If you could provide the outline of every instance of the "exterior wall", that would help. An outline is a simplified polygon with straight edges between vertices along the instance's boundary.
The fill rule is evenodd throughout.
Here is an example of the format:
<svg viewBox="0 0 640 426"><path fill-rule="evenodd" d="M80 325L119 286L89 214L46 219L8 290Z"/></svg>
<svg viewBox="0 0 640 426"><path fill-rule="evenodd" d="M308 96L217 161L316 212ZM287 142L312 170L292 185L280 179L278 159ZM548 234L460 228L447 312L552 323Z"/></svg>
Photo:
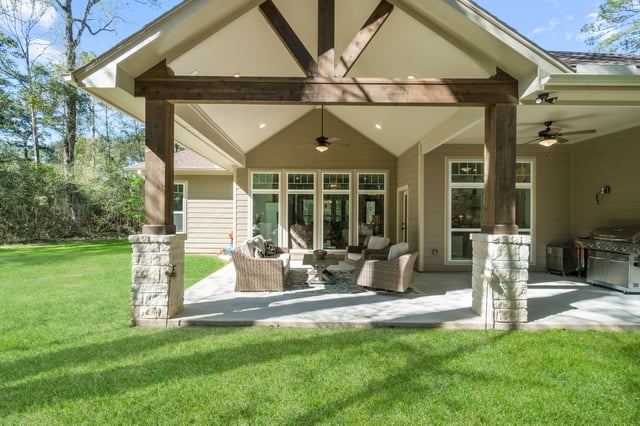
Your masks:
<svg viewBox="0 0 640 426"><path fill-rule="evenodd" d="M416 144L398 157L397 165L398 173L398 180L397 187L399 188L407 186L409 197L407 233L408 243L411 251L417 251L419 248L419 214L418 191L421 189L419 183L419 146Z"/></svg>
<svg viewBox="0 0 640 426"><path fill-rule="evenodd" d="M320 133L320 110L315 109L246 154L247 169L237 169L236 192L237 225L236 230L238 236L236 244L249 236L249 182L249 169L288 170L357 170L361 171L372 170L383 170L388 172L387 193L387 234L394 242L396 237L396 220L397 158L326 111L324 115L324 134L328 137L339 137L340 141L331 146L328 151L321 153L314 149L314 139Z"/></svg>
<svg viewBox="0 0 640 426"><path fill-rule="evenodd" d="M424 204L422 208L424 216L424 267L424 271L442 271L471 270L471 265L459 266L451 266L445 265L446 253L445 237L446 187L446 160L448 156L458 157L473 156L483 157L483 145L460 145L450 144L439 147L424 155Z"/></svg>
<svg viewBox="0 0 640 426"><path fill-rule="evenodd" d="M234 246L238 245L243 241L249 238L251 233L249 229L250 225L249 212L250 199L249 195L250 191L248 185L248 169L236 169L234 178L235 182L233 190L234 192L235 216L234 233Z"/></svg>
<svg viewBox="0 0 640 426"><path fill-rule="evenodd" d="M233 196L232 189L233 177L229 175L178 175L175 179L187 181L187 205L186 209L187 239L185 243L185 252L190 253L217 254L229 245L228 233L233 228Z"/></svg>
<svg viewBox="0 0 640 426"><path fill-rule="evenodd" d="M571 164L572 175L570 188L571 200L571 235L576 236L587 236L594 228L602 226L640 226L640 167L637 163L640 159L640 126L589 141L573 145ZM600 204L596 204L595 195L603 185L611 185L611 193L600 196Z"/></svg>
<svg viewBox="0 0 640 426"><path fill-rule="evenodd" d="M524 159L535 159L534 177L534 196L533 201L535 233L532 237L532 260L531 270L544 270L546 266L546 246L549 242L568 240L575 238L572 232L571 197L571 146L556 146L548 150L538 145L518 146L517 157ZM446 202L446 157L483 157L483 145L446 144L424 155L424 205L422 206L425 218L424 243L424 270L429 271L471 271L471 265L446 265L445 226ZM437 250L437 255L433 254L433 249Z"/></svg>

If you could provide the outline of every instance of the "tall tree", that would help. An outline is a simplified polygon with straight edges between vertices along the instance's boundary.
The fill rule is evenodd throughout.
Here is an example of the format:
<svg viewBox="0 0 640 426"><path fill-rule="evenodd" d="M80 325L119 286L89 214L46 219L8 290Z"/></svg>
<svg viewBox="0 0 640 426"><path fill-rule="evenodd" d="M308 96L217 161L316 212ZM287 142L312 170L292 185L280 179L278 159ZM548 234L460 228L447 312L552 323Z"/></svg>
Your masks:
<svg viewBox="0 0 640 426"><path fill-rule="evenodd" d="M599 6L597 17L594 22L586 25L582 28L582 32L586 35L586 40L587 44L595 46L598 51L607 52L636 53L640 52L640 0L608 0Z"/></svg>
<svg viewBox="0 0 640 426"><path fill-rule="evenodd" d="M65 70L68 74L78 66L79 49L83 36L87 33L94 36L104 32L115 32L117 22L123 19L119 14L127 9L127 0L81 0L74 5L73 0L50 0L64 21L64 40ZM66 173L71 178L67 187L73 215L74 231L78 231L80 224L80 209L77 186L73 182L73 169L75 158L75 148L78 137L78 111L80 97L77 90L69 87L65 100L66 126L64 133L64 161ZM137 3L156 4L156 0L142 0Z"/></svg>
<svg viewBox="0 0 640 426"><path fill-rule="evenodd" d="M55 11L43 0L3 0L0 4L0 23L6 36L10 39L8 54L0 58L0 73L11 81L16 87L15 95L19 96L25 105L29 115L29 132L23 132L25 151L28 145L29 136L33 145L36 164L40 162L40 119L45 108L46 98L43 94L43 90L49 77L43 60L50 44L43 38L52 24Z"/></svg>

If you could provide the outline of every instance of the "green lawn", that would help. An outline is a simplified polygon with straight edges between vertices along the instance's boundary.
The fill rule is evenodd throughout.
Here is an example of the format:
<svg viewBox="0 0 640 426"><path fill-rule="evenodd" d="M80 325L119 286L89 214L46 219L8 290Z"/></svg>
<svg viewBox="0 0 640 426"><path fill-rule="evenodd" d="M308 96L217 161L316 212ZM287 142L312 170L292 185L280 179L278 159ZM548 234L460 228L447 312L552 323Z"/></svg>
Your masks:
<svg viewBox="0 0 640 426"><path fill-rule="evenodd" d="M366 329L193 328L185 329L130 328L130 248L128 242L109 242L0 248L0 424L40 425L99 424L173 425L194 424L271 424L284 425L333 424L381 425L434 424L591 424L636 425L640 418L640 333L554 330L541 332L509 332ZM185 270L190 284L217 268L210 257L187 256Z"/></svg>

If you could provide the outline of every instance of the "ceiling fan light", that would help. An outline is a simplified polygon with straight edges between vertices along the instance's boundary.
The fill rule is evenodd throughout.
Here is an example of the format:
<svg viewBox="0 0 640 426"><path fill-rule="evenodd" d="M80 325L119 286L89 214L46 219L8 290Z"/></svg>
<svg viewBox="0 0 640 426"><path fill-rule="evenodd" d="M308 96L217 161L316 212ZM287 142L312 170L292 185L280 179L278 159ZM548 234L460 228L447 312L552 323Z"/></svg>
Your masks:
<svg viewBox="0 0 640 426"><path fill-rule="evenodd" d="M316 145L315 149L320 152L325 152L330 148L327 145L323 144L320 144Z"/></svg>
<svg viewBox="0 0 640 426"><path fill-rule="evenodd" d="M538 143L541 145L547 147L549 147L557 143L558 142L557 139L553 138L545 138Z"/></svg>

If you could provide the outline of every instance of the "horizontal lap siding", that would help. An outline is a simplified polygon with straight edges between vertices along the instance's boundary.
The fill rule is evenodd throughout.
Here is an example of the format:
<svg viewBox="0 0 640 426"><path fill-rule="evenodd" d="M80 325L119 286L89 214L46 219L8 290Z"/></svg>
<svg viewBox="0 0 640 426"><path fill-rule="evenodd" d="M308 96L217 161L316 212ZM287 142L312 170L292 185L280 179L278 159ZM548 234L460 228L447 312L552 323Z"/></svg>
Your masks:
<svg viewBox="0 0 640 426"><path fill-rule="evenodd" d="M233 225L233 204L232 200L188 200L187 205L188 225L187 232L188 238L185 244L186 251L190 253L198 253L217 254L220 250L224 250L230 243L228 235Z"/></svg>
<svg viewBox="0 0 640 426"><path fill-rule="evenodd" d="M608 226L622 226L635 227L640 225L640 168L637 163L640 158L640 126L577 144L572 147L572 179L571 190L572 234L576 236L587 236L595 227ZM600 204L596 202L595 195L603 185L610 185L611 193L599 196Z"/></svg>

